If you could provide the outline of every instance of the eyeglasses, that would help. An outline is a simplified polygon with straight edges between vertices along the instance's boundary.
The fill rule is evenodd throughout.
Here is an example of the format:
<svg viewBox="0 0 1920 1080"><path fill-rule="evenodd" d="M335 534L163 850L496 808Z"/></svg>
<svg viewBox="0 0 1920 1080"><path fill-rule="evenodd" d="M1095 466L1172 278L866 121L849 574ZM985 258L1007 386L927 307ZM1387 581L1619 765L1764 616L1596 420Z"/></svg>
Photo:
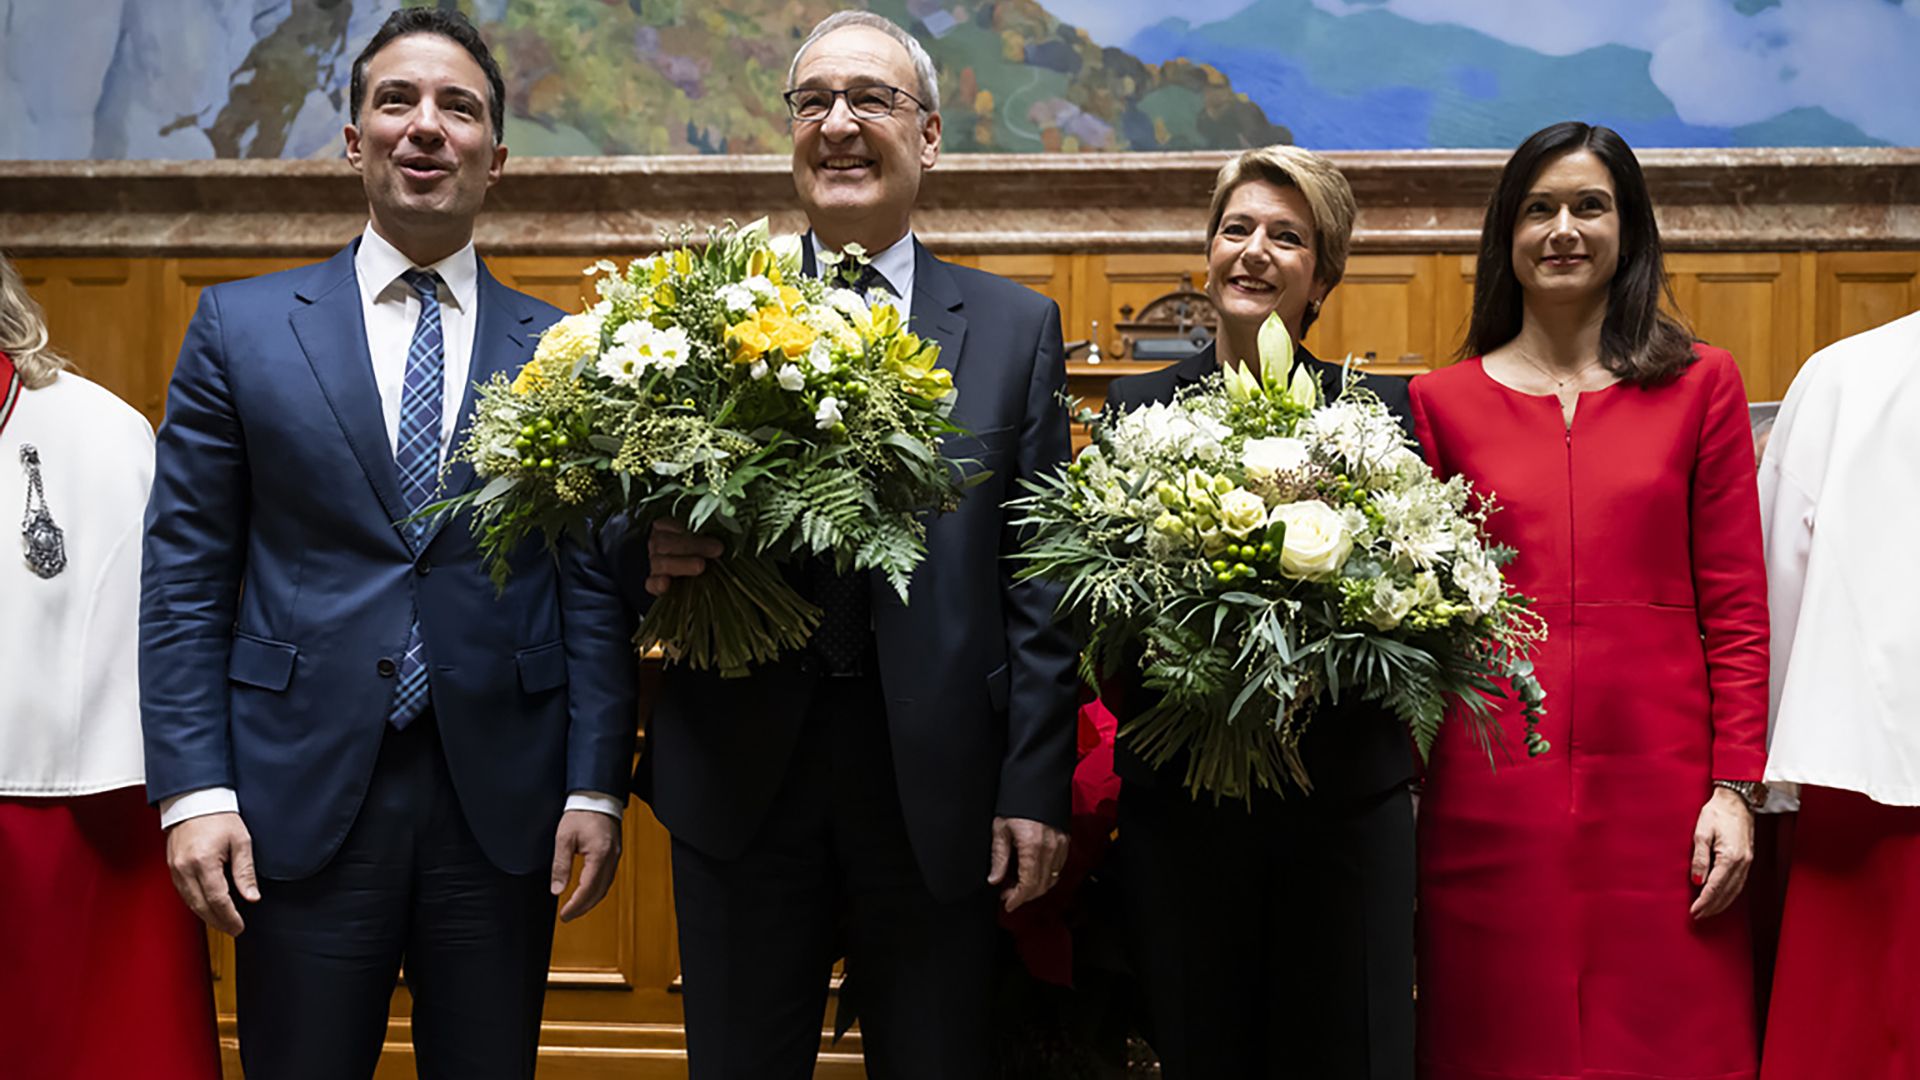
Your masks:
<svg viewBox="0 0 1920 1080"><path fill-rule="evenodd" d="M903 98L924 110L927 105L902 89L881 84L851 86L844 89L804 88L788 91L782 95L793 118L798 121L808 123L824 121L832 111L836 99L844 96L854 117L863 120L878 120L891 116Z"/></svg>

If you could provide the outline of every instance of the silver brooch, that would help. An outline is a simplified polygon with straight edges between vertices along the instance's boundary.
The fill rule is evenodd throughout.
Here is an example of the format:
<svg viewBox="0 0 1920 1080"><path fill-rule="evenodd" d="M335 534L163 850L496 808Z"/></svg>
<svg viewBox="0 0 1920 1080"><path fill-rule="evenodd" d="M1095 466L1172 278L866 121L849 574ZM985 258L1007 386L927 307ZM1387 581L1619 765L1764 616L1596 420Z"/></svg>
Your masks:
<svg viewBox="0 0 1920 1080"><path fill-rule="evenodd" d="M46 501L38 449L29 443L20 446L20 459L28 474L28 490L22 529L26 561L35 574L43 578L52 578L65 569L67 563L63 532L53 519Z"/></svg>

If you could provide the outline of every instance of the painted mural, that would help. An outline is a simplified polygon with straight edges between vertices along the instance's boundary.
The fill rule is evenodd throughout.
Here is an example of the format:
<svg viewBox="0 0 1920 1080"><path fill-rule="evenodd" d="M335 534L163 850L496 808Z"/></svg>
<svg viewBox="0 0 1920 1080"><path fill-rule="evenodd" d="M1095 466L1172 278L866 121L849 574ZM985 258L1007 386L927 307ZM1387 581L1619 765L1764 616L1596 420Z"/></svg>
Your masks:
<svg viewBox="0 0 1920 1080"><path fill-rule="evenodd" d="M1571 116L1616 126L1636 146L1920 145L1920 0L1145 0L869 0L864 5L914 30L937 62L948 152L1225 149L1287 140L1322 149L1509 147L1541 125ZM0 158L330 157L338 155L351 58L399 0L0 0ZM499 55L508 80L508 143L518 155L782 152L788 122L779 96L794 46L842 0L462 0Z"/></svg>

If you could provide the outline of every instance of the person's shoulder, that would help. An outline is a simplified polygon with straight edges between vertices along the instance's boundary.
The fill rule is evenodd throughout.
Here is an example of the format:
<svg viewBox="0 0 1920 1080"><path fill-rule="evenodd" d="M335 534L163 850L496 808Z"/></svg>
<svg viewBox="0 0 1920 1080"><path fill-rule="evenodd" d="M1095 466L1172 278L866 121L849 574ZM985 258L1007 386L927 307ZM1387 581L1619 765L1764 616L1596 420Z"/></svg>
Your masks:
<svg viewBox="0 0 1920 1080"><path fill-rule="evenodd" d="M34 392L48 408L56 407L62 412L61 424L83 425L90 438L103 432L131 439L152 440L152 427L144 415L110 390L72 371L64 371L50 384Z"/></svg>
<svg viewBox="0 0 1920 1080"><path fill-rule="evenodd" d="M1177 384L1176 370L1179 365L1175 363L1153 371L1117 377L1108 384L1106 401L1108 405L1123 410L1130 410L1150 403L1171 401Z"/></svg>
<svg viewBox="0 0 1920 1080"><path fill-rule="evenodd" d="M1418 373L1406 381L1411 394L1424 396L1436 393L1445 393L1465 387L1475 382L1479 376L1481 358L1475 357Z"/></svg>
<svg viewBox="0 0 1920 1080"><path fill-rule="evenodd" d="M343 257L351 259L349 252L343 252L329 259L255 276L215 283L207 287L207 291L215 294L224 308L244 308L258 304L273 303L289 300L296 294L311 295L330 269L338 269L336 262Z"/></svg>
<svg viewBox="0 0 1920 1080"><path fill-rule="evenodd" d="M1837 341L1816 352L1801 367L1794 380L1795 387L1803 383L1873 381L1885 375L1906 373L1915 366L1915 356L1920 353L1920 310L1911 314Z"/></svg>

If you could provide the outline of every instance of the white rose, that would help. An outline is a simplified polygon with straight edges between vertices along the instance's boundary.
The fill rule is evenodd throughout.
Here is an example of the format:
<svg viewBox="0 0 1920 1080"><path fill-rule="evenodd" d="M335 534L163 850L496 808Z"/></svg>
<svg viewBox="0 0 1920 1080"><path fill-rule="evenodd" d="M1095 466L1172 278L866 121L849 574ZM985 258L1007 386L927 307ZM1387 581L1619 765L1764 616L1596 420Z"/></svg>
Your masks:
<svg viewBox="0 0 1920 1080"><path fill-rule="evenodd" d="M1272 474L1297 470L1309 463L1309 448L1306 442L1297 438L1269 437L1246 440L1242 452L1242 466L1251 473Z"/></svg>
<svg viewBox="0 0 1920 1080"><path fill-rule="evenodd" d="M1267 524L1267 512L1264 499L1258 495L1240 488L1236 488L1220 496L1218 514L1222 530L1238 540L1245 540L1251 533Z"/></svg>
<svg viewBox="0 0 1920 1080"><path fill-rule="evenodd" d="M827 396L820 401L815 414L815 424L817 429L825 431L842 422L843 417L838 400L832 396Z"/></svg>
<svg viewBox="0 0 1920 1080"><path fill-rule="evenodd" d="M804 388L805 384L805 376L795 364L789 363L782 366L776 375L776 379L781 387L786 390L796 392Z"/></svg>
<svg viewBox="0 0 1920 1080"><path fill-rule="evenodd" d="M1273 509L1271 517L1286 525L1281 556L1282 571L1290 576L1308 580L1327 580L1337 575L1353 546L1353 539L1344 516L1326 504L1315 500L1283 504Z"/></svg>

